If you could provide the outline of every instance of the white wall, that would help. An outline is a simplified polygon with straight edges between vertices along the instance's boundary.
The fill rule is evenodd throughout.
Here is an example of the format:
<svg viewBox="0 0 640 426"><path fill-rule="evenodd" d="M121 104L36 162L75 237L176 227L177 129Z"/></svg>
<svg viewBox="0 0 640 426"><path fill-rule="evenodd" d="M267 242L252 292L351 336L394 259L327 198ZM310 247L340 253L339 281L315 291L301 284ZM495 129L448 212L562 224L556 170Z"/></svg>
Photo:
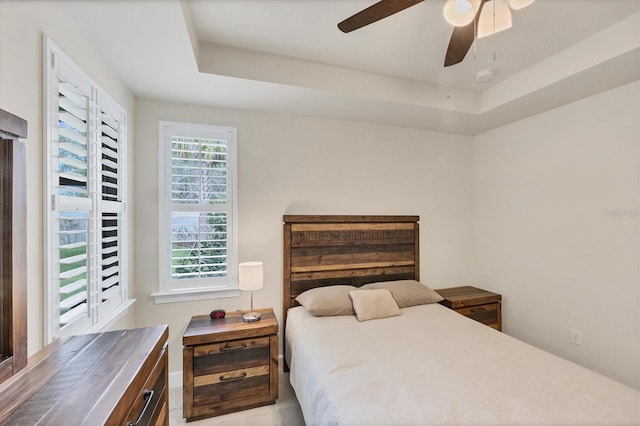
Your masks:
<svg viewBox="0 0 640 426"><path fill-rule="evenodd" d="M139 99L136 103L135 201L136 281L138 302L136 317L136 326L164 323L170 324L170 372L182 369L182 334L192 315L209 313L213 308L223 308L229 311L248 308L248 293L236 298L156 305L149 296L158 286L158 170L159 120L180 121L238 127L239 168L239 261L260 260L265 262L265 288L253 294L256 307L272 307L280 319L282 302L282 214L418 214L421 219L421 279L437 288L469 281L471 256L472 149L470 137L363 124L182 105Z"/></svg>
<svg viewBox="0 0 640 426"><path fill-rule="evenodd" d="M131 93L100 59L99 53L92 49L85 36L75 33L73 25L65 20L54 3L45 1L0 1L0 108L22 117L28 121L27 156L27 229L28 329L28 354L32 355L42 348L44 335L43 300L44 290L43 273L43 183L44 179L43 134L42 33L47 34L99 84L127 109L129 122L134 121L134 101ZM119 321L117 327L133 326L133 314ZM133 125L129 125L129 137L130 144L129 155L132 160ZM129 196L133 188L133 181L129 180ZM133 212L131 208L128 213L132 218Z"/></svg>
<svg viewBox="0 0 640 426"><path fill-rule="evenodd" d="M639 86L636 82L477 136L474 144L474 276L477 285L503 294L503 325L508 334L577 362L637 388L640 372L639 205ZM583 332L583 347L569 342L571 327Z"/></svg>

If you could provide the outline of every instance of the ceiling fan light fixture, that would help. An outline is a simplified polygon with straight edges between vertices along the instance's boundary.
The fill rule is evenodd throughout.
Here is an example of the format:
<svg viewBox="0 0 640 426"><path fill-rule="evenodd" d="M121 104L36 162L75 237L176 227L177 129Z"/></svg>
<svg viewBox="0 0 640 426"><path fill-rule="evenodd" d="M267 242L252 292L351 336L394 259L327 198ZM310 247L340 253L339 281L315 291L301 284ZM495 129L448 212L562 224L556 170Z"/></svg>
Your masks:
<svg viewBox="0 0 640 426"><path fill-rule="evenodd" d="M505 30L511 28L512 24L510 8L505 0L489 0L484 5L479 19L477 37L482 38Z"/></svg>
<svg viewBox="0 0 640 426"><path fill-rule="evenodd" d="M470 24L473 20L480 4L480 0L447 0L443 9L443 14L447 22L452 25L458 27L462 27Z"/></svg>
<svg viewBox="0 0 640 426"><path fill-rule="evenodd" d="M533 3L536 0L507 0L507 2L509 6L512 10L517 10L525 8Z"/></svg>

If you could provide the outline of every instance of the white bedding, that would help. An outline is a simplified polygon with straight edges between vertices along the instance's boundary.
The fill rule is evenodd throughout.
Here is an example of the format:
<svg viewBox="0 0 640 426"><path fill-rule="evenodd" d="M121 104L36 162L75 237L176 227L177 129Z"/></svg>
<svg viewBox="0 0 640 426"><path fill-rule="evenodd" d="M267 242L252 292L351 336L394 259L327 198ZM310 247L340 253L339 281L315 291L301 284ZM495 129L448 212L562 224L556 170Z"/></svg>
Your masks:
<svg viewBox="0 0 640 426"><path fill-rule="evenodd" d="M420 424L505 425L521 424L542 425L554 424L571 425L640 425L640 392L575 364L512 338L436 304L403 308L400 316L359 323L354 316L313 317L300 306L288 311L286 334L290 380L301 406L307 425L361 425Z"/></svg>

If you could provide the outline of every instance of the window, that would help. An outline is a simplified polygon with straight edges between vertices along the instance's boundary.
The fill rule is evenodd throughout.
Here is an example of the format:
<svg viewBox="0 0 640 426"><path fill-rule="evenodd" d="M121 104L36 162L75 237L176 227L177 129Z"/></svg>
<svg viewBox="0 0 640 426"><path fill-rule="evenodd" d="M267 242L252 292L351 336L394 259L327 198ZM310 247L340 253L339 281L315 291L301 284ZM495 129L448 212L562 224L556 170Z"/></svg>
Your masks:
<svg viewBox="0 0 640 426"><path fill-rule="evenodd" d="M47 103L46 154L47 188L46 192L47 246L46 250L48 311L47 342L58 336L98 330L114 320L132 301L127 300L125 188L126 174L126 112L51 41L47 39L46 84Z"/></svg>
<svg viewBox="0 0 640 426"><path fill-rule="evenodd" d="M160 122L160 129L160 247L160 289L154 295L156 303L238 295L236 275L237 246L236 241L237 214L236 167L236 129L223 127L182 123Z"/></svg>

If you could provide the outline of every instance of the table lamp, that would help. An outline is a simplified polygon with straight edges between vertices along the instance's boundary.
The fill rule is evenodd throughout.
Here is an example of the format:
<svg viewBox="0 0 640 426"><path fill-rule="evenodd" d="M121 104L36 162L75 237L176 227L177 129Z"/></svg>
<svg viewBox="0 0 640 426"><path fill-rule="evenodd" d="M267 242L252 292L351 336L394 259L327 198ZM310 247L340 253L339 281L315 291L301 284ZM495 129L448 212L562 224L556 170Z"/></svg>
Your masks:
<svg viewBox="0 0 640 426"><path fill-rule="evenodd" d="M243 315L243 320L247 322L252 322L260 320L261 316L259 312L254 312L253 307L253 291L261 289L263 286L263 263L254 261L255 262L244 262L239 264L239 289L244 290L251 291L251 311Z"/></svg>

